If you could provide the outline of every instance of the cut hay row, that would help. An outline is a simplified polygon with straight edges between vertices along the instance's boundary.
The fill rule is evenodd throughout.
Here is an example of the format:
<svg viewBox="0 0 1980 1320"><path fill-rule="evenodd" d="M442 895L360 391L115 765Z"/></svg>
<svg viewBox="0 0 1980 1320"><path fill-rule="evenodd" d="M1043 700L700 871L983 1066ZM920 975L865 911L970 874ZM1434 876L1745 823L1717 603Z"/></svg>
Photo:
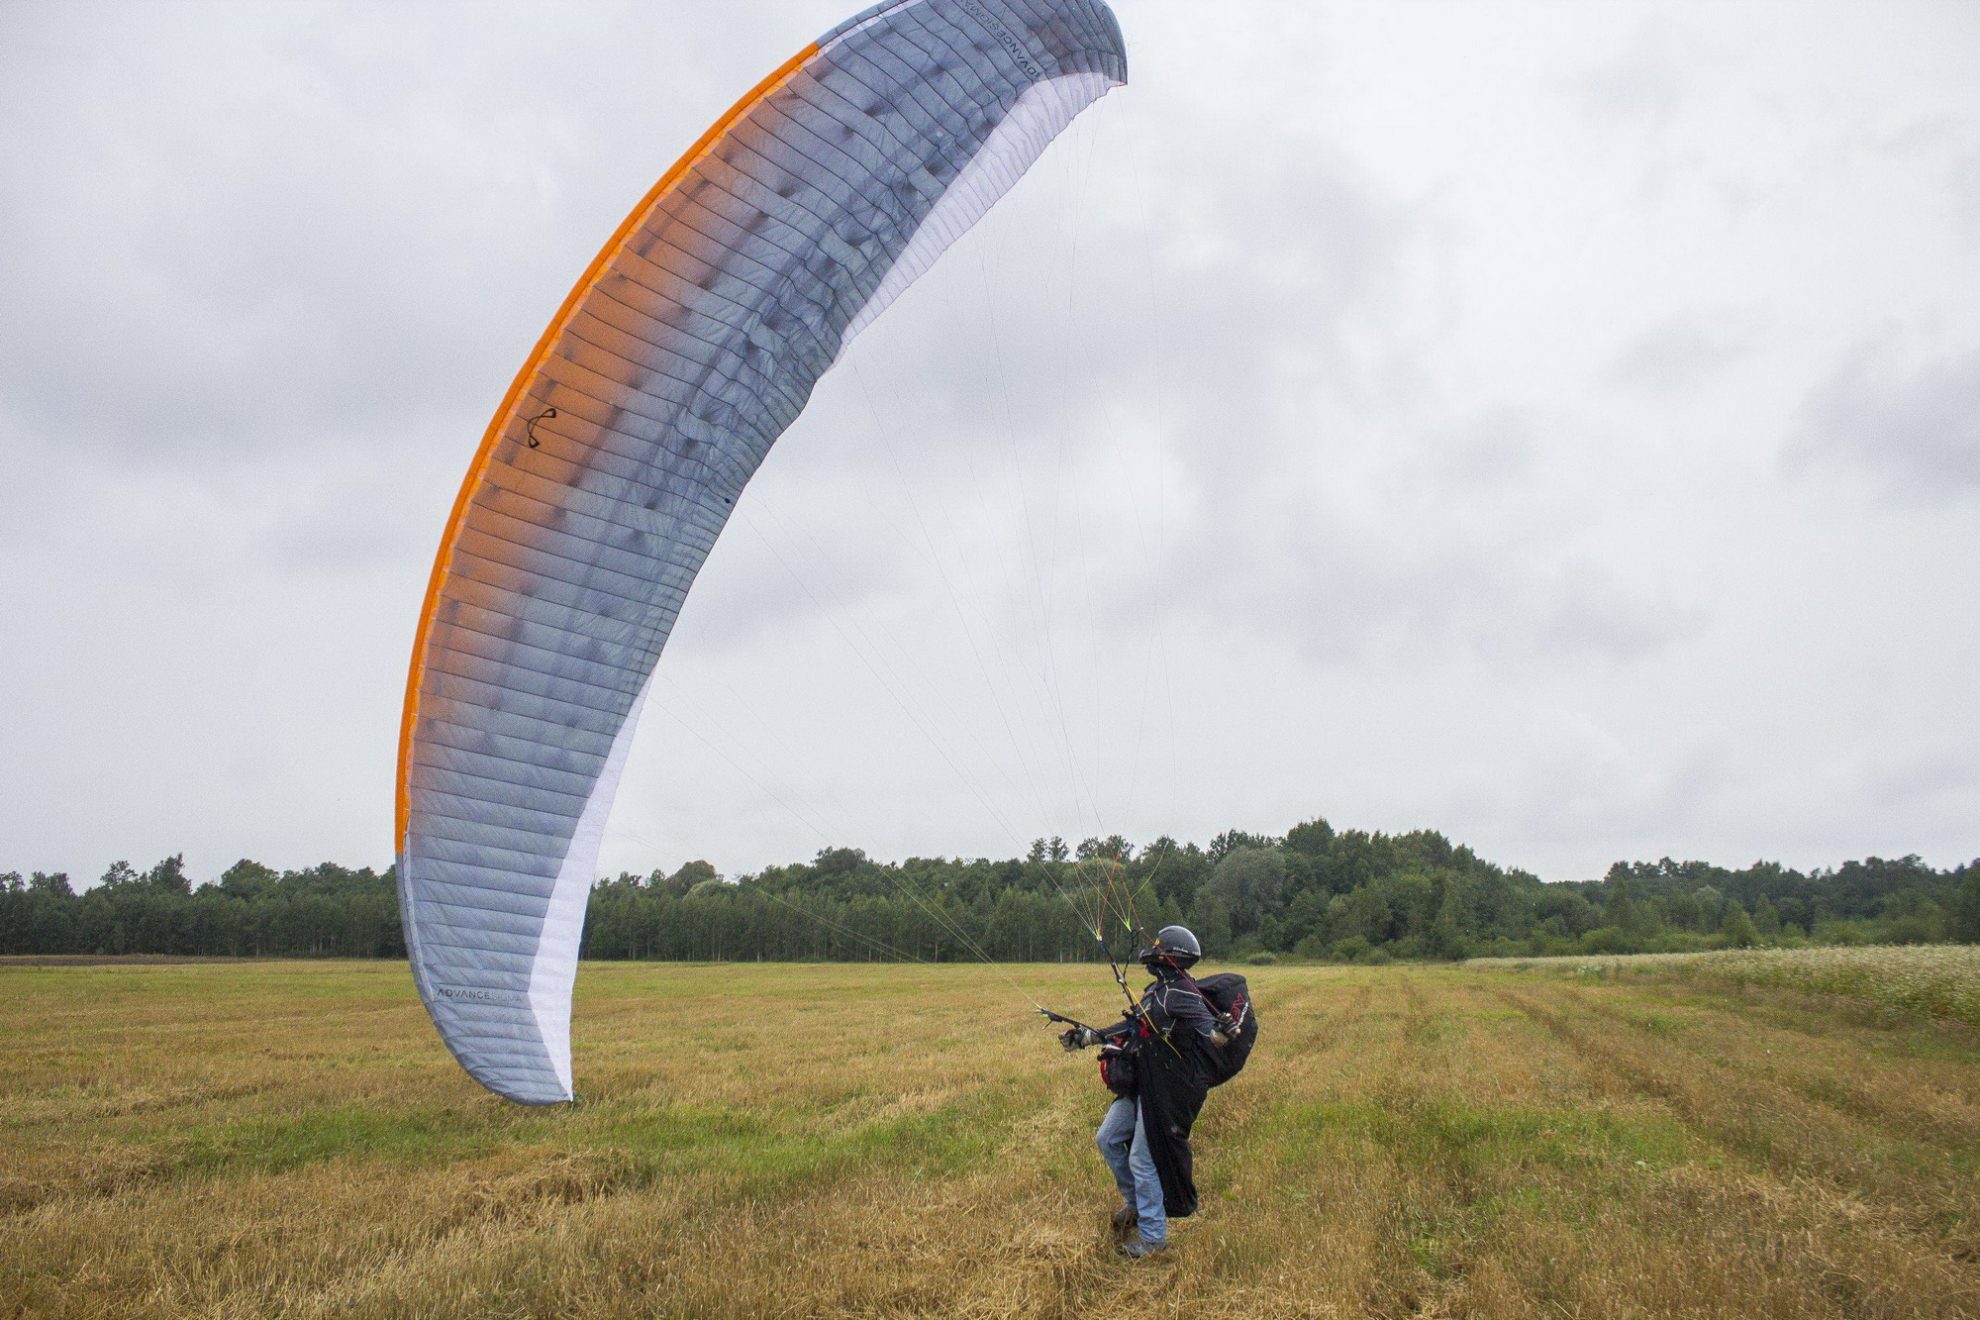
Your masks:
<svg viewBox="0 0 1980 1320"><path fill-rule="evenodd" d="M1925 1017L1980 1028L1980 945L1920 945L1728 950L1703 953L1476 959L1465 965L1478 970L1546 971L1586 978L1691 980L1725 985L1780 988L1853 999L1884 1013Z"/></svg>

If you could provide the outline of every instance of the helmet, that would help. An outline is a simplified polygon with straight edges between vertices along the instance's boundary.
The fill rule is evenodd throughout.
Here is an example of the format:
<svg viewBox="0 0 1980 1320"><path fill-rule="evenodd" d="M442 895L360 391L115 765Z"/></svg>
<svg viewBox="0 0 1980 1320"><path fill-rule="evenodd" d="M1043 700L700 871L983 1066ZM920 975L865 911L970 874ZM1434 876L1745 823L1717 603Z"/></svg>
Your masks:
<svg viewBox="0 0 1980 1320"><path fill-rule="evenodd" d="M1161 962L1179 969L1193 965L1202 955L1200 943L1191 931L1181 925L1170 925L1158 931L1153 944L1140 950L1136 956L1145 966Z"/></svg>

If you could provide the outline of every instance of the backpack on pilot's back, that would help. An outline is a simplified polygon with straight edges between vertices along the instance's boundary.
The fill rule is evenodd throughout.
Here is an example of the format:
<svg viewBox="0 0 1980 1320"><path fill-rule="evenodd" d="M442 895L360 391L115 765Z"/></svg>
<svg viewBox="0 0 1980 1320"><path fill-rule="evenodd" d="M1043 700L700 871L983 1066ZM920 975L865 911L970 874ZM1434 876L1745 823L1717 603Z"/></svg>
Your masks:
<svg viewBox="0 0 1980 1320"><path fill-rule="evenodd" d="M1229 1016L1236 1024L1236 1032L1222 1049L1208 1051L1212 1074L1209 1084L1214 1087L1227 1081L1242 1071L1256 1042L1258 1031L1257 1016L1251 1003L1246 978L1236 973L1221 973L1195 980L1194 984L1215 1012Z"/></svg>

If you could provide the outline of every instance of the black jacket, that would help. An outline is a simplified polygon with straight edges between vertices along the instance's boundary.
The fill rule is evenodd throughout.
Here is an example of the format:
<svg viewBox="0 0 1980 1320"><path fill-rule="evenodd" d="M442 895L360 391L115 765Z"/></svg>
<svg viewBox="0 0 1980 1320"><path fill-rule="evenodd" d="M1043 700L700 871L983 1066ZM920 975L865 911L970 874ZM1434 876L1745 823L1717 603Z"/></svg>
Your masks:
<svg viewBox="0 0 1980 1320"><path fill-rule="evenodd" d="M1140 1035L1135 1061L1139 1107L1147 1144L1161 1180L1168 1218L1192 1216L1199 1202L1192 1174L1190 1131L1211 1086L1222 1077L1216 1061L1220 1048L1212 1038L1217 1029L1215 1012L1186 976L1162 969L1143 995L1139 1006L1152 1034L1143 1034L1139 1022L1130 1016L1099 1034L1114 1042Z"/></svg>

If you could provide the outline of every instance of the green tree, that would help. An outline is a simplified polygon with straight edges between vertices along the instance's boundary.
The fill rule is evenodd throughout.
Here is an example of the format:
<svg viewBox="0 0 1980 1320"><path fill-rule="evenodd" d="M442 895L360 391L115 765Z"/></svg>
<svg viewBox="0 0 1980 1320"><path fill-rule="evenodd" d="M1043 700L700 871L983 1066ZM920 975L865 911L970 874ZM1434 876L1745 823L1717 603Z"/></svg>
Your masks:
<svg viewBox="0 0 1980 1320"><path fill-rule="evenodd" d="M1372 946L1384 944L1399 933L1395 927L1394 913L1385 895L1372 884L1358 887L1348 894L1337 898L1330 908L1330 917L1335 917L1336 939L1358 934Z"/></svg>
<svg viewBox="0 0 1980 1320"><path fill-rule="evenodd" d="M1319 931L1325 919L1329 900L1318 890L1308 889L1298 892L1287 906L1281 927L1284 947L1294 947Z"/></svg>
<svg viewBox="0 0 1980 1320"><path fill-rule="evenodd" d="M76 895L66 873L61 872L53 873L34 872L26 885L27 892L46 894L60 901L68 902L74 900Z"/></svg>
<svg viewBox="0 0 1980 1320"><path fill-rule="evenodd" d="M185 896L190 895L192 888L190 877L185 872L182 853L163 859L146 873L145 881L151 888L160 893Z"/></svg>
<svg viewBox="0 0 1980 1320"><path fill-rule="evenodd" d="M869 862L864 849L845 847L823 849L815 856L813 867L820 876L841 876L853 874ZM710 864L703 862L711 873L715 870Z"/></svg>
<svg viewBox="0 0 1980 1320"><path fill-rule="evenodd" d="M76 951L79 903L65 873L34 873L24 884L18 873L9 873L0 879L0 912L6 915L0 922L0 952L19 954L56 954Z"/></svg>
<svg viewBox="0 0 1980 1320"><path fill-rule="evenodd" d="M719 880L720 876L714 866L706 860L696 859L683 864L678 870L666 879L664 886L667 892L677 897L685 895L712 880ZM825 870L827 857L832 857L836 860L841 854L855 854L853 865L864 860L864 853L857 850L829 850L818 855L817 864L821 872Z"/></svg>
<svg viewBox="0 0 1980 1320"><path fill-rule="evenodd" d="M99 884L104 890L111 890L127 885L136 884L142 880L142 876L125 860L118 860L111 864L100 879Z"/></svg>
<svg viewBox="0 0 1980 1320"><path fill-rule="evenodd" d="M1312 859L1321 859L1327 856L1335 837L1335 831L1329 822L1323 818L1318 817L1298 824L1286 834L1285 848Z"/></svg>
<svg viewBox="0 0 1980 1320"><path fill-rule="evenodd" d="M1125 863L1130 859L1133 850L1131 844L1117 832L1104 839L1090 838L1083 840L1076 849L1075 856L1079 861L1110 860Z"/></svg>
<svg viewBox="0 0 1980 1320"><path fill-rule="evenodd" d="M1726 911L1727 901L1723 893L1716 886L1704 885L1692 890L1692 898L1696 909L1698 925L1694 928L1705 933L1721 930L1727 915Z"/></svg>
<svg viewBox="0 0 1980 1320"><path fill-rule="evenodd" d="M1470 943L1465 933L1463 905L1456 884L1447 884L1437 915L1432 924L1425 950L1431 957L1455 962L1468 956Z"/></svg>
<svg viewBox="0 0 1980 1320"><path fill-rule="evenodd" d="M26 929L26 889L19 871L0 873L0 955L14 955L28 953Z"/></svg>
<svg viewBox="0 0 1980 1320"><path fill-rule="evenodd" d="M1687 892L1669 894L1664 900L1665 920L1672 929L1683 931L1699 931L1702 927L1701 907L1695 895Z"/></svg>
<svg viewBox="0 0 1980 1320"><path fill-rule="evenodd" d="M1962 868L1965 873L1964 880L1958 887L1952 923L1953 938L1964 943L1980 943L1980 859Z"/></svg>
<svg viewBox="0 0 1980 1320"><path fill-rule="evenodd" d="M1535 902L1536 933L1555 939L1566 940L1577 938L1596 928L1600 923L1598 910L1581 894L1563 885L1549 885L1544 887Z"/></svg>
<svg viewBox="0 0 1980 1320"><path fill-rule="evenodd" d="M1606 879L1606 898L1602 914L1606 925L1625 930L1638 921L1633 879L1628 868L1622 863L1616 863L1610 870Z"/></svg>
<svg viewBox="0 0 1980 1320"><path fill-rule="evenodd" d="M1373 946L1362 935L1354 934L1336 942L1331 948L1329 956L1338 961L1351 962L1360 962L1366 959L1373 950Z"/></svg>
<svg viewBox="0 0 1980 1320"><path fill-rule="evenodd" d="M279 881L280 875L274 869L243 857L221 874L218 886L221 892L229 897L251 902L265 894Z"/></svg>
<svg viewBox="0 0 1980 1320"><path fill-rule="evenodd" d="M1231 853L1243 848L1275 848L1278 843L1277 839L1233 829L1218 835L1211 842L1206 851L1211 864L1215 866Z"/></svg>
<svg viewBox="0 0 1980 1320"><path fill-rule="evenodd" d="M1215 958L1228 955L1232 942L1232 924L1229 910L1217 896L1205 892L1190 909L1188 926L1197 937L1208 958Z"/></svg>
<svg viewBox="0 0 1980 1320"><path fill-rule="evenodd" d="M1263 918L1277 909L1283 897L1286 872L1285 860L1277 848L1244 847L1230 852L1216 867L1203 891L1218 899L1229 914L1233 933L1243 935L1254 932Z"/></svg>

